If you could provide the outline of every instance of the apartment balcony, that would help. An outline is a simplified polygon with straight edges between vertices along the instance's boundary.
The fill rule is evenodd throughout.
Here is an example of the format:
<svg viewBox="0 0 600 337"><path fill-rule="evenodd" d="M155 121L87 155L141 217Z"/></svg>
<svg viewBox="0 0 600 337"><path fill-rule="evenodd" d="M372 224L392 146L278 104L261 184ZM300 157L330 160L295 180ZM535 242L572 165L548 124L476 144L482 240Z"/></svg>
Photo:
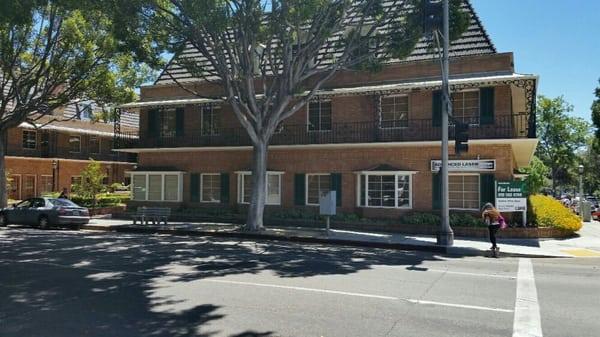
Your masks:
<svg viewBox="0 0 600 337"><path fill-rule="evenodd" d="M441 139L441 128L433 123L433 119L413 119L397 122L389 127L382 127L379 121L344 123L333 123L328 130L310 130L306 124L298 125L285 125L271 138L270 145L302 145L325 144L403 142L437 141ZM194 132L187 132L183 135L152 136L142 133L138 139L138 134L132 134L122 133L115 138L115 148L120 149L178 148L185 147L223 147L252 146L251 141L244 128L224 128L216 130L211 134L205 134L200 131ZM514 115L498 116L492 121L483 121L478 118L461 119L462 122L469 123L469 139L500 139L535 138L535 124L531 122L528 114L519 113ZM451 140L454 136L454 128L450 125L449 134Z"/></svg>
<svg viewBox="0 0 600 337"><path fill-rule="evenodd" d="M99 161L128 162L136 162L135 155L131 154L118 152L104 153L90 153L89 150L83 149L78 152L72 152L70 148L56 147L51 147L45 148L38 145L39 146L35 149L16 148L8 147L6 155L10 156L23 157L46 158L72 159L79 160L87 160L91 159Z"/></svg>

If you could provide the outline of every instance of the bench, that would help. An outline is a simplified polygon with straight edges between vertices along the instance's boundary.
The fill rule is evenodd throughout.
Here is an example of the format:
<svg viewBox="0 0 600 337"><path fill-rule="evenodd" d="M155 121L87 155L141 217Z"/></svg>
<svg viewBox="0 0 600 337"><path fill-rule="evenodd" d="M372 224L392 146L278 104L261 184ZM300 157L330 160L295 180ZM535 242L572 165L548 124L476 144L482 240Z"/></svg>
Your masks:
<svg viewBox="0 0 600 337"><path fill-rule="evenodd" d="M167 226L167 221L171 213L171 208L151 207L138 207L135 215L133 215L133 225L137 225L136 224L139 219L142 225L145 224L147 225L150 220L154 225L159 224L159 226L162 221Z"/></svg>

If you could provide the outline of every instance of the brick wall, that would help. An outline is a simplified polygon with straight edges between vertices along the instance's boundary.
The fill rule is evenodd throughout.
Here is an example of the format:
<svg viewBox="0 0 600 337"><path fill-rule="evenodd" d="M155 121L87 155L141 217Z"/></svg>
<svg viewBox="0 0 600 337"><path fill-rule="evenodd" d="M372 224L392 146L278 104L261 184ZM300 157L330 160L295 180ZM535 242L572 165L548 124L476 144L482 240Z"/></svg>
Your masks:
<svg viewBox="0 0 600 337"><path fill-rule="evenodd" d="M387 210L356 207L356 171L364 170L382 164L388 164L401 170L418 171L413 177L413 210L432 210L432 174L430 168L430 161L441 157L439 146L384 147L328 149L280 149L272 148L269 153L268 166L270 170L284 171L282 178L282 208L294 207L294 173L342 173L342 211L347 212L362 212L364 216L396 216L404 210ZM237 205L237 177L233 172L248 170L251 164L251 150L219 151L210 151L182 152L142 153L139 157L139 165L144 167L163 166L167 163L176 169L187 172L184 176L183 186L184 204L190 206L201 206L190 202L190 173L230 173L230 206ZM515 165L511 145L475 145L471 144L469 154L461 156L460 159L497 159L496 179L505 180L511 179ZM451 151L450 159L457 159Z"/></svg>

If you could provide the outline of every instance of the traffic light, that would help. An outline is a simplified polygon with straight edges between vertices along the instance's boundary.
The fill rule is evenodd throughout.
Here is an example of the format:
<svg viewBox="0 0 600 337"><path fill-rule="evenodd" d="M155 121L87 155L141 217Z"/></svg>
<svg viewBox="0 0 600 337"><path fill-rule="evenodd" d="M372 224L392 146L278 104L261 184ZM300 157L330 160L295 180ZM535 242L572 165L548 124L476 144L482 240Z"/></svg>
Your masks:
<svg viewBox="0 0 600 337"><path fill-rule="evenodd" d="M468 141L469 137L468 133L469 129L469 124L456 121L455 124L455 154L458 155L463 152L468 152Z"/></svg>
<svg viewBox="0 0 600 337"><path fill-rule="evenodd" d="M425 33L431 33L442 28L443 16L443 5L442 1L438 0L423 0L422 3L421 14L422 12L422 28Z"/></svg>

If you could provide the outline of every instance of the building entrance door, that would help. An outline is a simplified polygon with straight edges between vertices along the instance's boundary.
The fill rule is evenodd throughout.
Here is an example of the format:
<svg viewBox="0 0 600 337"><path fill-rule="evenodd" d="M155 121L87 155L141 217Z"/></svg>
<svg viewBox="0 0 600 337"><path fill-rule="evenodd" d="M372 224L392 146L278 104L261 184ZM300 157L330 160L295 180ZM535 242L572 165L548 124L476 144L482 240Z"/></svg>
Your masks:
<svg viewBox="0 0 600 337"><path fill-rule="evenodd" d="M21 195L21 176L19 175L11 175L10 189L9 191L8 198L14 200L22 200Z"/></svg>

